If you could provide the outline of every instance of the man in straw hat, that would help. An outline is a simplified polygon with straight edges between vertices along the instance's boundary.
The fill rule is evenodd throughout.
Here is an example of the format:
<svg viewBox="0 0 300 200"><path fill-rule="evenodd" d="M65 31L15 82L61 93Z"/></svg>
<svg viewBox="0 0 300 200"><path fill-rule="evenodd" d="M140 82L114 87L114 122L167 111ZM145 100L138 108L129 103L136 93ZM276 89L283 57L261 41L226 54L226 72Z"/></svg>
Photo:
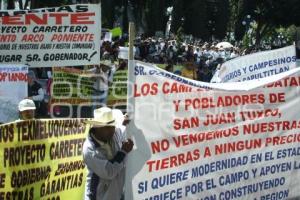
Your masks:
<svg viewBox="0 0 300 200"><path fill-rule="evenodd" d="M85 200L120 200L122 197L125 175L125 160L126 156L132 149L134 144L131 139L126 140L124 135L121 130L122 129L117 128L117 120L113 113L113 110L107 107L104 107L94 110L94 118L85 122L91 125L91 129L83 147L83 157L88 169L88 173L87 178L85 194Z"/></svg>

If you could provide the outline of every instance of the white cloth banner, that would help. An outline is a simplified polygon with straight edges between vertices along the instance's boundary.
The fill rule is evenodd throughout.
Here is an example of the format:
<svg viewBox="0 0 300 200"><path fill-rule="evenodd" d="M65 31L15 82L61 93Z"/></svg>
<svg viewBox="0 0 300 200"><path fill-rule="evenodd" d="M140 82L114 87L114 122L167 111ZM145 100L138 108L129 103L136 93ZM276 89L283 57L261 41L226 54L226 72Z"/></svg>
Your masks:
<svg viewBox="0 0 300 200"><path fill-rule="evenodd" d="M0 65L0 122L10 122L14 120L18 119L18 103L27 96L27 89L28 91L27 81L28 67L20 65Z"/></svg>
<svg viewBox="0 0 300 200"><path fill-rule="evenodd" d="M300 107L300 69L296 69L257 81L234 83L211 84L194 81L172 74L149 64L137 62L134 69L130 69L129 74L133 75L128 79L134 81L127 94L133 94L129 99L129 113L132 119L127 131L135 140L135 149L129 155L126 170L126 199L152 200L207 199L225 200L230 199L288 199L300 196L299 184L300 180Z"/></svg>
<svg viewBox="0 0 300 200"><path fill-rule="evenodd" d="M256 53L236 58L232 60L225 62L221 67L219 71L218 69L210 82L231 82L246 81L263 78L281 73L287 71L291 69L296 68L296 53L295 46L292 45L287 47L275 50L268 51Z"/></svg>
<svg viewBox="0 0 300 200"><path fill-rule="evenodd" d="M129 54L129 47L119 47L119 51L118 58L121 59L128 60ZM134 56L136 54L136 50L134 46L133 54L134 52Z"/></svg>
<svg viewBox="0 0 300 200"><path fill-rule="evenodd" d="M8 11L0 11L0 63L22 64L26 64L32 67L72 66L99 64L100 60L100 37L99 30L101 27L101 22L100 4L80 4L53 8L46 8L34 10Z"/></svg>

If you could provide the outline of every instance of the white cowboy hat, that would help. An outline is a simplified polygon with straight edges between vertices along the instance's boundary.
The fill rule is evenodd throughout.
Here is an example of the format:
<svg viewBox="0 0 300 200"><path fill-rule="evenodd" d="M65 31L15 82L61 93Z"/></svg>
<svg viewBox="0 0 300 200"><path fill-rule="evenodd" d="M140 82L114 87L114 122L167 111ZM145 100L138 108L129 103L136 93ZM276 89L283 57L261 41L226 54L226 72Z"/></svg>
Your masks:
<svg viewBox="0 0 300 200"><path fill-rule="evenodd" d="M101 107L103 108L95 109L94 112L94 118L86 121L85 123L89 124L93 126L100 127L112 126L116 126L117 124L117 122L113 114L113 110L107 107Z"/></svg>

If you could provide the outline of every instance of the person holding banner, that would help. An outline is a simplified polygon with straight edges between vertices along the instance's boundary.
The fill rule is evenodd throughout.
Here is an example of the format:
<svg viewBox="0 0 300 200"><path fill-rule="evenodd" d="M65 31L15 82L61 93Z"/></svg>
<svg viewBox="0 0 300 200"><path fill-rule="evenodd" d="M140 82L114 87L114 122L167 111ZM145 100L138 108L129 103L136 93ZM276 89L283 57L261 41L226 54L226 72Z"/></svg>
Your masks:
<svg viewBox="0 0 300 200"><path fill-rule="evenodd" d="M92 74L96 74L92 77L95 80L93 88L94 90L94 97L93 95L94 103L93 108L96 109L102 106L105 106L107 102L107 99L109 87L113 80L113 76L116 70L116 68L114 64L110 61L103 61L100 66L95 65L97 66L87 71L94 73Z"/></svg>
<svg viewBox="0 0 300 200"><path fill-rule="evenodd" d="M117 119L114 117L113 110L107 107L104 107L94 110L94 118L85 122L92 126L88 136L88 137L83 146L83 157L87 167L88 171L84 200L118 200L122 199L123 190L125 178L125 160L126 156L132 149L134 145L131 139L126 140L124 135L121 129L117 128Z"/></svg>
<svg viewBox="0 0 300 200"><path fill-rule="evenodd" d="M19 116L20 120L30 120L34 119L36 107L34 101L33 101L29 99L22 99L24 100L20 101L19 106L18 104Z"/></svg>
<svg viewBox="0 0 300 200"><path fill-rule="evenodd" d="M34 72L35 71L29 71L28 74L28 95L27 99L29 99L33 100L37 108L37 110L36 114L39 116L44 114L44 96L44 92L41 85L37 82L36 76Z"/></svg>

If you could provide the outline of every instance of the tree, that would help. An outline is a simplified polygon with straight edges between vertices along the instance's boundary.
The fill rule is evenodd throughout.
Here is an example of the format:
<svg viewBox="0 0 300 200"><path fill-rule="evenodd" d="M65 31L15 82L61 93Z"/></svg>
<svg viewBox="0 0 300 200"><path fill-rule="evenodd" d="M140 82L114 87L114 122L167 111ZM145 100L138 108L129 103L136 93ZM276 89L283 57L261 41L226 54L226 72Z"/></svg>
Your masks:
<svg viewBox="0 0 300 200"><path fill-rule="evenodd" d="M206 4L205 0L191 0L187 2L186 3L184 26L184 32L187 34L192 34L193 36L207 40L211 37L210 36L208 28L208 16Z"/></svg>
<svg viewBox="0 0 300 200"><path fill-rule="evenodd" d="M147 35L151 35L150 36L154 35L156 31L165 31L167 21L166 10L168 5L166 0L148 0L145 6L146 18L147 25L146 30Z"/></svg>
<svg viewBox="0 0 300 200"><path fill-rule="evenodd" d="M298 0L279 0L275 1L269 0L239 0L238 20L235 29L236 39L241 39L245 33L246 28L242 26L242 23L246 16L246 15L250 15L252 20L256 22L255 32L256 46L259 46L263 37L276 28L281 26L284 27L288 27L293 24L300 25L300 12L299 14L300 5Z"/></svg>
<svg viewBox="0 0 300 200"><path fill-rule="evenodd" d="M173 4L173 12L172 17L173 19L171 27L171 31L174 33L176 33L177 32L179 28L183 26L183 21L185 16L184 9L184 1L180 0L175 0Z"/></svg>
<svg viewBox="0 0 300 200"><path fill-rule="evenodd" d="M113 0L102 0L101 2L102 10L102 14L101 12L102 18L102 24L104 28L111 28L113 27L114 19L114 15L115 1Z"/></svg>
<svg viewBox="0 0 300 200"><path fill-rule="evenodd" d="M228 24L229 22L230 11L229 6L229 1L227 0L221 0L223 1L218 1L217 5L216 18L215 28L216 30L214 34L215 35L217 39L222 39L226 36Z"/></svg>
<svg viewBox="0 0 300 200"><path fill-rule="evenodd" d="M7 8L8 10L12 10L15 9L15 4L14 0L8 0L7 3Z"/></svg>
<svg viewBox="0 0 300 200"><path fill-rule="evenodd" d="M45 0L41 1L37 0L31 0L31 9L41 8L48 7L56 7L68 4L68 1L66 0Z"/></svg>

